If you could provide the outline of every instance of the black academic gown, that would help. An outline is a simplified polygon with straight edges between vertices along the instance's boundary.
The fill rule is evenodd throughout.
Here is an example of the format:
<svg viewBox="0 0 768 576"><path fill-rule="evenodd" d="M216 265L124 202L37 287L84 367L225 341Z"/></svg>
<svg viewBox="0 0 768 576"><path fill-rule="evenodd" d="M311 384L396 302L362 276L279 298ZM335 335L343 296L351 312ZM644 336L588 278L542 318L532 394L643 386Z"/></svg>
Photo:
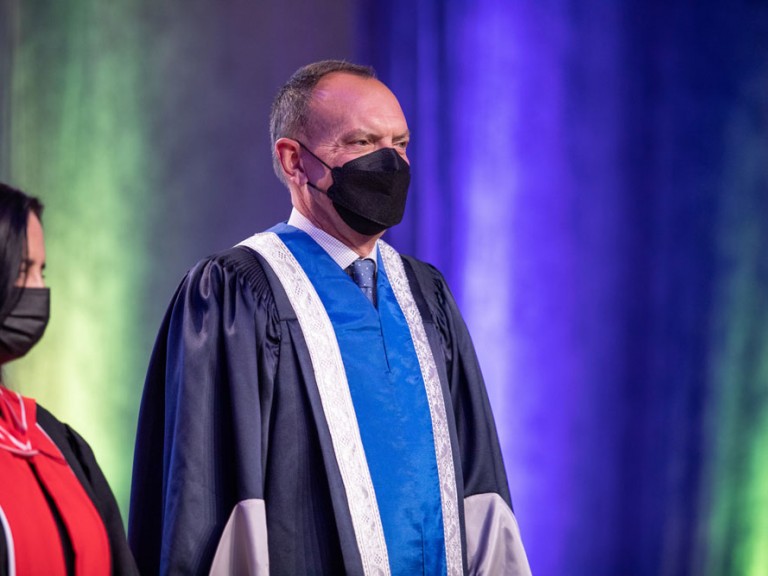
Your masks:
<svg viewBox="0 0 768 576"><path fill-rule="evenodd" d="M142 574L207 574L229 516L237 503L254 498L265 501L270 574L363 574L363 569L304 337L282 286L262 257L246 247L236 247L198 263L183 279L164 318L151 359L141 405L134 466L128 538ZM494 494L511 509L507 480L487 395L470 336L443 278L434 267L405 256L404 265L437 364L449 417L459 500L478 494ZM462 544L467 543L464 509L460 511ZM469 569L464 544L464 573Z"/></svg>

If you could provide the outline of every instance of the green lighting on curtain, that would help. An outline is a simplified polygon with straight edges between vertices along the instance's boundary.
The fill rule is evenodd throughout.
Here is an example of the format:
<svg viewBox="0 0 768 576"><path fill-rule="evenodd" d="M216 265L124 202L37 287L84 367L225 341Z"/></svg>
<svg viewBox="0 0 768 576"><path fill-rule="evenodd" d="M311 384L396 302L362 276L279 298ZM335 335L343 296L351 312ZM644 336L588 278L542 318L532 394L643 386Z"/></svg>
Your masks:
<svg viewBox="0 0 768 576"><path fill-rule="evenodd" d="M146 178L149 165L141 93L144 50L134 2L103 2L91 0L72 3L14 3L11 12L13 32L10 175L13 184L42 199L46 206L43 217L48 261L47 282L52 292L51 322L42 341L28 357L9 366L8 382L16 389L39 400L60 419L72 425L90 443L126 517L137 407L146 364L146 344L140 331L144 288L149 266L145 242L151 198Z"/></svg>
<svg viewBox="0 0 768 576"><path fill-rule="evenodd" d="M768 377L768 270L766 256L768 237L765 221L768 199L764 194L768 173L768 145L760 126L753 123L754 111L760 109L768 96L768 84L763 80L744 91L746 98L734 112L726 139L727 152L723 218L720 232L723 276L717 309L722 312L715 326L714 350L718 351L710 410L710 438L705 454L714 453L710 458L710 486L703 509L709 512L707 536L704 541L705 574L732 574L755 576L768 574Z"/></svg>

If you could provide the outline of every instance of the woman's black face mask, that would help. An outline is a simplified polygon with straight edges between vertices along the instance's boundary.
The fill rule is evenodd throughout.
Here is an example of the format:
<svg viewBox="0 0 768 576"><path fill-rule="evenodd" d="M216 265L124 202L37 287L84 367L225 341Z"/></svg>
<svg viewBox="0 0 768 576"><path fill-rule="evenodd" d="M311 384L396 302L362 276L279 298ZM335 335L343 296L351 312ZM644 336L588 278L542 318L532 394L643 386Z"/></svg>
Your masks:
<svg viewBox="0 0 768 576"><path fill-rule="evenodd" d="M11 296L17 300L14 307L0 323L0 365L23 356L35 345L42 336L48 323L50 306L50 292L48 288L15 288Z"/></svg>
<svg viewBox="0 0 768 576"><path fill-rule="evenodd" d="M342 220L354 230L362 235L375 235L399 223L403 219L410 180L410 166L394 148L383 148L371 153L354 159L338 167L331 167L300 142L302 147L331 171L333 183L326 191L319 189L313 182L307 182L311 187L328 195Z"/></svg>

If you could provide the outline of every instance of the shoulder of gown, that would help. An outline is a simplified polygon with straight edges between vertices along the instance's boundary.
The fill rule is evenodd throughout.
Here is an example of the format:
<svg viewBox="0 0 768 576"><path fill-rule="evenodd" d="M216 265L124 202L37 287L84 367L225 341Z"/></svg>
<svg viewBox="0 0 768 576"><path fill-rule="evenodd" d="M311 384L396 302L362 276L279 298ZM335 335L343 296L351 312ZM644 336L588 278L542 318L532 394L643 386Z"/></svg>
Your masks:
<svg viewBox="0 0 768 576"><path fill-rule="evenodd" d="M278 363L281 334L281 320L270 270L256 253L245 247L236 247L201 260L187 272L171 300L156 340L147 373L140 410L133 470L128 539L142 573L197 572L210 564L221 531L234 504L246 498L263 498L263 468L261 444ZM240 442L241 437L251 439L247 445Z"/></svg>

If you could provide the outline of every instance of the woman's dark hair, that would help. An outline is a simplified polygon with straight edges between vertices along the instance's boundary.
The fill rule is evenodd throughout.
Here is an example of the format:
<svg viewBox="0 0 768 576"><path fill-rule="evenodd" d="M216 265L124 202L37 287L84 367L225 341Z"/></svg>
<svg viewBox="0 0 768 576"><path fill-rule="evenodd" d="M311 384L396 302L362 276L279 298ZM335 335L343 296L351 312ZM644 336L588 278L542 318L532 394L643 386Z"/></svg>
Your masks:
<svg viewBox="0 0 768 576"><path fill-rule="evenodd" d="M22 268L22 263L27 259L27 227L29 214L33 213L40 219L44 207L39 200L0 182L0 323L16 304L12 297L14 288Z"/></svg>

